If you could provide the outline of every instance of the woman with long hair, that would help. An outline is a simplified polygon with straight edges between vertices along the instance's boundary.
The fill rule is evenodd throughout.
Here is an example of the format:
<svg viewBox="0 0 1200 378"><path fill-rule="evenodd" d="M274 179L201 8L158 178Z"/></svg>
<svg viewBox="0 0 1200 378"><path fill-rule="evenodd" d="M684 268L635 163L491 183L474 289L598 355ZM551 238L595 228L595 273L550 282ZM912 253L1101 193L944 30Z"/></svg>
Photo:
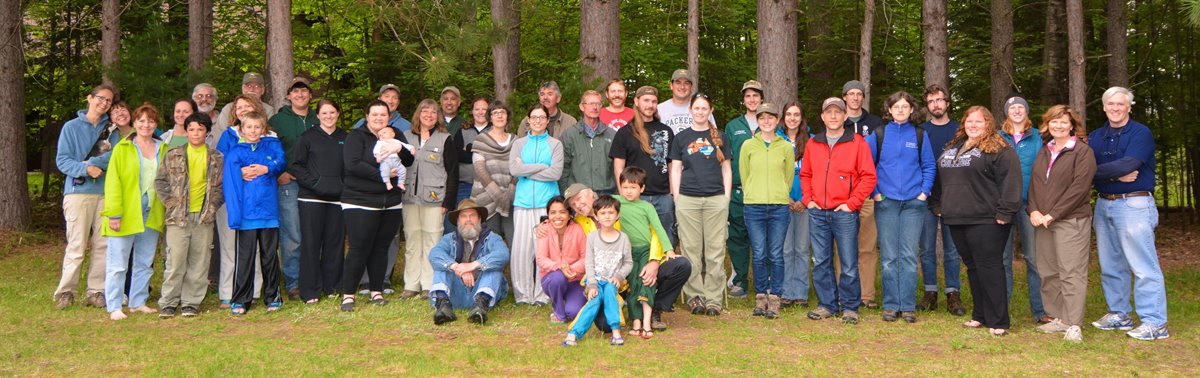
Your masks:
<svg viewBox="0 0 1200 378"><path fill-rule="evenodd" d="M288 171L295 177L299 187L298 206L301 233L299 282L300 298L307 304L317 303L322 295L335 295L339 290L344 261L345 221L343 211L339 202L343 188L344 162L344 142L348 134L337 126L342 110L335 101L324 99L317 103L318 126L310 128L300 134L293 149Z"/></svg>
<svg viewBox="0 0 1200 378"><path fill-rule="evenodd" d="M196 104L191 98L179 98L174 101L172 115L173 127L165 132L160 137L167 145L168 149L188 144L187 131L185 122L188 117L199 112Z"/></svg>
<svg viewBox="0 0 1200 378"><path fill-rule="evenodd" d="M800 175L802 158L810 133L803 109L799 102L792 101L781 108L783 125L781 129L784 139L793 145L794 163L792 188L789 194L789 203L790 217L784 242L783 257L784 264L783 283L781 294L781 305L785 307L793 305L807 307L810 277L810 265L812 258L810 253L809 216L804 211L806 207L803 197Z"/></svg>
<svg viewBox="0 0 1200 378"><path fill-rule="evenodd" d="M1038 152L1044 143L1038 129L1034 127L1028 116L1029 106L1025 99L1018 95L1011 95L1004 103L1005 116L1000 133L1007 142L1014 147L1021 164L1021 172L1023 181L1021 201L1021 208L1017 213L1013 223L1012 235L1007 239L1004 254L1007 293L1011 298L1013 281L1012 264L1014 254L1016 233L1020 233L1021 246L1027 272L1028 293L1033 319L1040 323L1047 323L1053 319L1045 314L1040 290L1041 282L1036 263L1036 243L1034 239L1035 231L1027 212L1028 192L1031 178L1032 166Z"/></svg>
<svg viewBox="0 0 1200 378"><path fill-rule="evenodd" d="M550 199L547 205L547 222L539 226L544 232L546 236L537 239L537 255L536 260L539 272L539 280L544 292L548 295L551 301L552 311L550 319L551 323L561 323L573 320L586 301L583 288L580 283L586 274L584 259L587 235L581 226L573 221L567 199L560 195Z"/></svg>

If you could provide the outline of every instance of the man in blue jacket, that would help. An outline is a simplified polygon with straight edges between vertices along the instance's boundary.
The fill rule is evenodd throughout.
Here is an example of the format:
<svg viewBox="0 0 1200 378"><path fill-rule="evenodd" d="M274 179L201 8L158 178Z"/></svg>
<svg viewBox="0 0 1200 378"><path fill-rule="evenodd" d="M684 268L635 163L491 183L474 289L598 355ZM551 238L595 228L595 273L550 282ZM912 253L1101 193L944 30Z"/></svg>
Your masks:
<svg viewBox="0 0 1200 378"><path fill-rule="evenodd" d="M92 254L87 280L87 305L95 307L105 307L104 291L107 241L101 234L102 223L100 213L103 206L104 176L112 146L110 124L107 113L115 99L115 88L102 84L94 88L87 96L88 109L78 111L78 117L65 123L61 130L57 144L56 166L65 176L63 203L67 243L64 256L62 274L54 296L57 309L64 309L73 303L86 248L90 245Z"/></svg>
<svg viewBox="0 0 1200 378"><path fill-rule="evenodd" d="M510 253L502 238L481 225L481 220L486 219L488 211L470 198L461 202L448 216L457 226L456 231L444 235L429 253L429 259L434 271L433 283L430 292L430 299L435 309L434 322L439 325L457 320L453 309L472 308L467 318L474 323L483 324L487 322L489 308L496 306L506 296L507 283L504 277L504 270L509 261Z"/></svg>

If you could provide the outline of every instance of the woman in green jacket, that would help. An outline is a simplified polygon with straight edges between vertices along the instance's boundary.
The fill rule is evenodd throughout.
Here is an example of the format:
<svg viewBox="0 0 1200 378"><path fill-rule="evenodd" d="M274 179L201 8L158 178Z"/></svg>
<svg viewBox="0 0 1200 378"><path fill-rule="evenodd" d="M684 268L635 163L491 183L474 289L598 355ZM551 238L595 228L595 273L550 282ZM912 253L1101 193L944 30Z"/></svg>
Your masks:
<svg viewBox="0 0 1200 378"><path fill-rule="evenodd" d="M784 273L783 249L790 218L789 201L795 162L794 147L777 133L779 118L779 109L770 103L762 103L757 110L758 132L741 146L739 159L741 163L740 176L744 188L745 220L752 250L759 252L752 255L752 264L756 304L753 314L771 319L779 317Z"/></svg>
<svg viewBox="0 0 1200 378"><path fill-rule="evenodd" d="M162 230L164 209L156 197L154 183L160 162L165 150L165 144L154 136L160 114L151 104L145 103L133 112L135 133L123 139L113 148L105 185L104 209L101 214L106 224L102 234L108 238L105 288L106 308L112 320L123 320L127 316L121 311L124 285L131 253L134 263L129 272L132 276L128 305L131 311L153 313L157 311L145 305L149 297L148 284L153 272L151 267L159 235Z"/></svg>

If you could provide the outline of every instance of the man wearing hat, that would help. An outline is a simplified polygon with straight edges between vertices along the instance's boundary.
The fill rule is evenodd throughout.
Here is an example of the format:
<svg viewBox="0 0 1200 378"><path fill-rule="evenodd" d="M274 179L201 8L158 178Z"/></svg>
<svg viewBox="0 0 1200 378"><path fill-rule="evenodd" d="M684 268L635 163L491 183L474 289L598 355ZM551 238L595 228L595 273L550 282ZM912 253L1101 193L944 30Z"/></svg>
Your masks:
<svg viewBox="0 0 1200 378"><path fill-rule="evenodd" d="M745 114L732 119L725 125L725 137L732 148L732 190L728 216L727 249L733 269L729 284L729 295L733 297L743 297L747 295L746 289L751 253L748 234L744 219L744 194L741 183L739 166L740 154L743 143L752 138L758 129L757 114L764 97L761 84L755 80L748 80L742 86L743 104L746 110Z"/></svg>
<svg viewBox="0 0 1200 378"><path fill-rule="evenodd" d="M439 104L439 109L448 129L448 134L452 135L456 135L463 123L463 118L459 114L459 110L461 103L461 93L458 88L451 86L447 86L440 91Z"/></svg>
<svg viewBox="0 0 1200 378"><path fill-rule="evenodd" d="M293 175L285 171L278 178L278 194L280 225L280 259L285 286L290 300L297 300L299 296L299 275L300 233L298 209L298 195L299 187ZM317 112L309 107L313 95L307 79L297 76L292 81L286 97L290 106L280 109L275 115L271 116L268 122L280 141L286 156L290 156L299 136L307 129L318 124Z"/></svg>
<svg viewBox="0 0 1200 378"><path fill-rule="evenodd" d="M841 314L841 321L854 325L859 321L860 292L858 258L858 245L859 211L873 190L877 180L870 148L863 137L848 131L844 125L848 107L841 98L832 97L823 101L821 115L826 131L808 139L800 174L802 190L810 220L810 231L814 263L812 273L813 285L820 304L806 315L811 319L820 320ZM841 273L835 272L833 263L835 243Z"/></svg>
<svg viewBox="0 0 1200 378"><path fill-rule="evenodd" d="M402 117L398 109L400 102L400 90L398 86L389 83L380 87L378 99L387 104L391 115L387 125L397 130L397 135L401 135L402 133L411 129L411 122ZM355 123L354 128L359 128L365 124L365 118L361 118Z"/></svg>
<svg viewBox="0 0 1200 378"><path fill-rule="evenodd" d="M444 235L429 253L429 260L435 272L429 296L435 310L434 323L438 325L456 320L454 309L471 308L467 318L472 322L482 324L487 322L489 308L496 306L506 295L507 283L504 277L504 270L509 261L510 253L502 238L489 230L482 222L489 215L485 207L480 206L472 199L466 199L453 211L448 213L448 218L458 227L455 231Z"/></svg>
<svg viewBox="0 0 1200 378"><path fill-rule="evenodd" d="M875 308L879 305L874 301L875 291L875 278L879 261L879 254L876 248L877 244L877 236L876 223L874 219L874 201L866 201L860 211L860 227L858 235L859 259L859 268L862 275L861 290L863 305L869 308ZM865 99L865 84L857 80L852 80L845 83L842 90L842 98L846 117L843 123L845 129L864 138L873 134L875 129L886 125L881 118L872 114L862 106Z"/></svg>
<svg viewBox="0 0 1200 378"><path fill-rule="evenodd" d="M261 74L254 72L248 72L243 75L242 84L242 90L241 94L262 101L262 96L265 91L265 79ZM223 134L230 124L230 117L233 110L234 103L230 102L223 107L215 120L214 118L214 125L210 134L219 136ZM269 117L274 115L276 111L273 106L265 102L262 105L267 116ZM220 138L214 138L214 145L209 147L215 148L215 140Z"/></svg>
<svg viewBox="0 0 1200 378"><path fill-rule="evenodd" d="M682 130L692 126L692 117L689 109L691 97L694 92L694 80L691 72L685 69L677 69L672 74L670 85L672 95L670 99L659 104L657 108L661 122L667 126L676 134ZM715 126L715 119L710 113L710 121Z"/></svg>
<svg viewBox="0 0 1200 378"><path fill-rule="evenodd" d="M551 138L560 139L564 130L568 127L576 124L577 120L572 116L562 111L559 107L562 95L560 88L555 81L548 81L540 85L538 92L539 103L547 108L549 120L548 128ZM518 130L516 134L519 137L527 136L529 128L528 119L527 117L520 122Z"/></svg>

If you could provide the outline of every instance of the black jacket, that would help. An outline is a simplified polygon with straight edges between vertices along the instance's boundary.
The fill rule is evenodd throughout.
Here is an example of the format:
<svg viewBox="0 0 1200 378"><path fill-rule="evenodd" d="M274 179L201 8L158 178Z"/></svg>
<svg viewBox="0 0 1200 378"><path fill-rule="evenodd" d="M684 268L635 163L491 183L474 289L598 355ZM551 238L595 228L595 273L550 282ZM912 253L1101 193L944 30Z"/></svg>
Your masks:
<svg viewBox="0 0 1200 378"><path fill-rule="evenodd" d="M866 109L862 109L863 111L862 116L857 123L852 121L848 117L844 122L844 127L848 130L865 138L873 134L876 129L887 124L879 117L869 113Z"/></svg>
<svg viewBox="0 0 1200 378"><path fill-rule="evenodd" d="M327 134L320 126L309 128L299 135L288 159L289 164L287 171L295 177L300 189L298 197L308 199L335 202L340 200L343 184L342 179L344 163L343 158L343 146L347 133L340 129L335 129L332 134Z"/></svg>
<svg viewBox="0 0 1200 378"><path fill-rule="evenodd" d="M1009 224L1021 205L1023 182L1020 163L1015 151L1010 145L996 153L983 153L977 148L960 153L963 143L952 146L947 146L942 155L938 159L938 175L940 183L934 190L934 194L930 199L930 206L936 214L940 214L945 224L956 225L983 224L995 224L998 219Z"/></svg>
<svg viewBox="0 0 1200 378"><path fill-rule="evenodd" d="M378 139L366 126L351 130L346 137L343 152L344 169L343 179L344 185L341 195L341 200L344 204L360 206L378 209L384 209L398 205L402 202L403 190L388 190L385 185L380 179L379 166L372 151ZM399 154L402 164L408 166L413 163L414 157L407 149L403 149ZM405 137L401 134L396 138L403 142L408 143Z"/></svg>

